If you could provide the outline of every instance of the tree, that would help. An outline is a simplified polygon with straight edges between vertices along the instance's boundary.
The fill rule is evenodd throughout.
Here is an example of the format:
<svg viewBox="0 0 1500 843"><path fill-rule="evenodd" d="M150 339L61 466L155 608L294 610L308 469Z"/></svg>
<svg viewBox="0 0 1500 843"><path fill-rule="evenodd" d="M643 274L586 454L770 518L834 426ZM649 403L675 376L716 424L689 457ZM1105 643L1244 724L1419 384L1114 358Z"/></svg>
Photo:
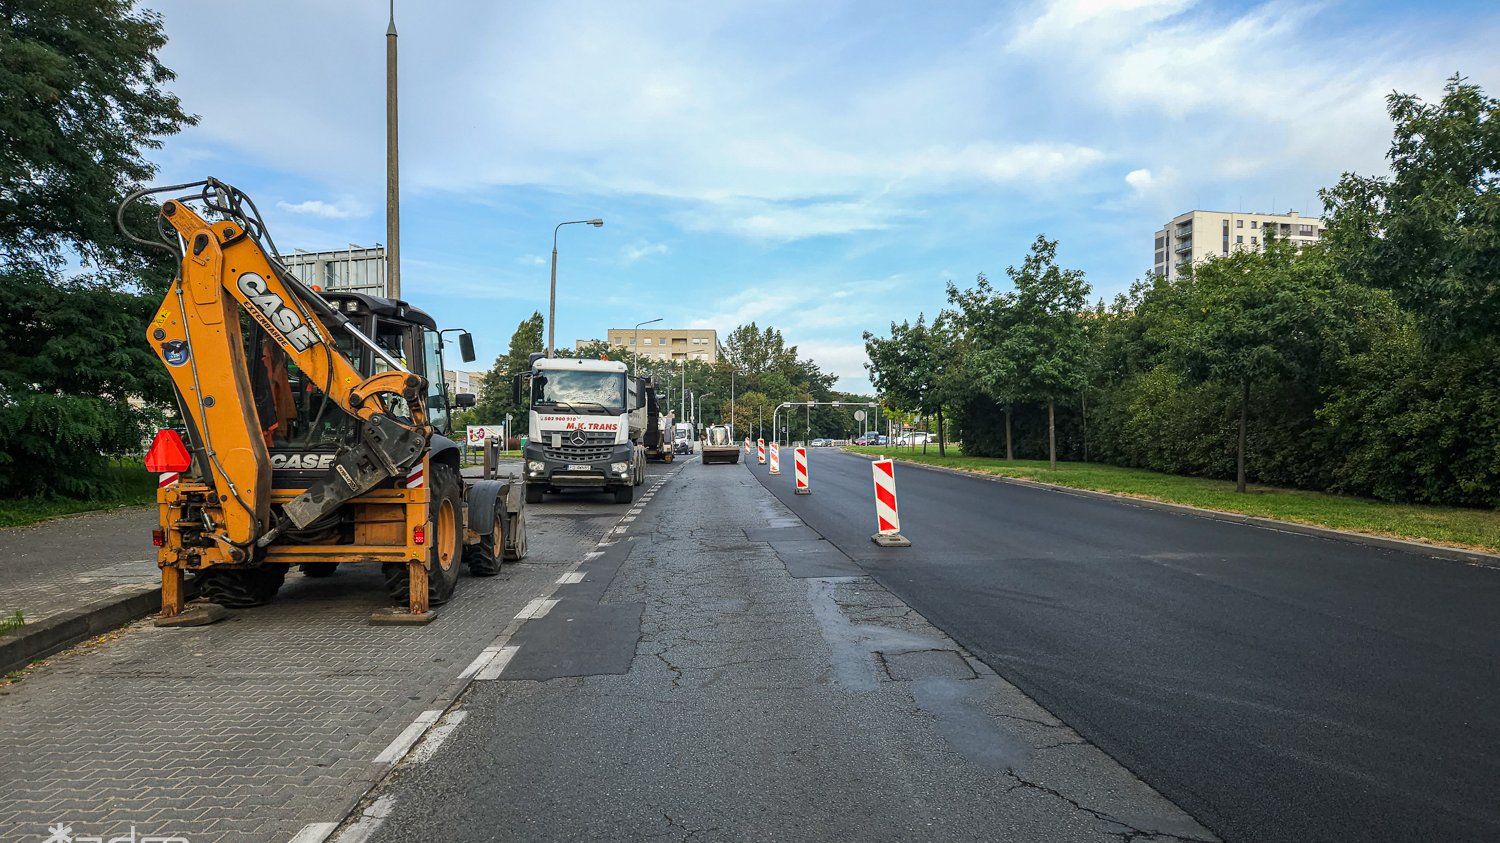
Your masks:
<svg viewBox="0 0 1500 843"><path fill-rule="evenodd" d="M530 355L544 350L543 328L544 320L539 311L520 322L511 339L508 352L496 358L493 368L484 376L478 401L474 410L477 424L499 424L509 414L513 420L513 432L517 434L529 432L529 418L525 402L517 406L513 398L512 376L528 372Z"/></svg>
<svg viewBox="0 0 1500 843"><path fill-rule="evenodd" d="M160 139L196 122L163 86L175 77L156 57L166 40L158 13L135 9L129 0L78 0L64 4L45 0L2 0L0 7L0 144L0 251L9 265L33 263L56 267L62 263L64 249L70 249L95 266L138 268L148 265L146 258L125 244L114 230L115 207L124 193L153 176L155 169L142 152L160 147Z"/></svg>
<svg viewBox="0 0 1500 843"><path fill-rule="evenodd" d="M140 452L150 429L163 423L171 397L169 382L143 336L160 298L130 290L164 290L175 268L154 253L143 255L114 231L115 204L155 172L141 151L158 147L160 138L194 122L162 86L174 77L155 57L165 40L158 15L132 10L132 3L102 0L57 3L44 0L0 0L0 277L0 494L95 497L110 493L109 460ZM60 271L69 258L80 258L88 273L64 277ZM133 219L154 219L154 209L144 201L129 209Z"/></svg>
<svg viewBox="0 0 1500 843"><path fill-rule="evenodd" d="M1056 242L1039 235L1021 266L1006 268L1014 289L1013 293L996 293L982 274L973 290L959 291L949 285L950 301L957 305L966 329L976 340L971 362L980 385L997 400L1007 403L1018 400L1046 402L1048 413L1048 448L1051 467L1056 469L1056 430L1054 404L1057 399L1077 394L1084 382L1088 344L1080 319L1090 289L1081 270L1064 270L1056 264ZM1011 458L1009 411L1007 407L1007 459Z"/></svg>
<svg viewBox="0 0 1500 843"><path fill-rule="evenodd" d="M797 364L797 346L787 346L781 331L771 326L761 329L753 322L736 327L726 338L726 348L729 356L746 375L754 376L767 371L779 370L784 372Z"/></svg>
<svg viewBox="0 0 1500 843"><path fill-rule="evenodd" d="M1365 177L1346 173L1335 187L1321 194L1330 211L1327 238L1340 270L1351 280L1392 291L1399 304L1422 317L1421 328L1429 346L1452 347L1471 341L1493 339L1500 327L1500 209L1500 100L1485 96L1481 89L1456 75L1448 80L1441 102L1428 104L1411 95L1394 93L1388 97L1388 112L1396 125L1389 155L1391 177Z"/></svg>
<svg viewBox="0 0 1500 843"><path fill-rule="evenodd" d="M948 394L943 387L952 385L952 378L944 379L944 372L953 361L948 326L952 319L940 316L930 328L922 314L915 323L891 323L891 337L880 338L868 332L863 334L871 380L889 405L898 409L923 414L936 414L939 421L939 449L944 454L942 413L943 403Z"/></svg>
<svg viewBox="0 0 1500 843"><path fill-rule="evenodd" d="M1355 319L1343 306L1351 300L1342 294L1342 283L1325 251L1315 247L1300 253L1292 244L1272 239L1262 252L1242 251L1187 269L1175 285L1160 290L1171 313L1157 326L1186 376L1197 382L1214 381L1235 386L1240 395L1236 459L1236 491L1246 492L1246 441L1252 386L1310 377L1325 356L1327 345L1336 344Z"/></svg>

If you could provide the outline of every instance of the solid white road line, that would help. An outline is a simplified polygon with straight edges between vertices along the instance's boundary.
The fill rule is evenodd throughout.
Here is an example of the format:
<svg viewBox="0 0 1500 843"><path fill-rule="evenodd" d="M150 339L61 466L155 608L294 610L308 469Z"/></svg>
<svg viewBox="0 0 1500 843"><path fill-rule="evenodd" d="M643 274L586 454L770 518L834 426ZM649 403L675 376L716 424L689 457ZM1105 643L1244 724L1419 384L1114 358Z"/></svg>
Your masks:
<svg viewBox="0 0 1500 843"><path fill-rule="evenodd" d="M561 576L556 582L559 584L577 584L582 582L586 575L581 572L573 572Z"/></svg>
<svg viewBox="0 0 1500 843"><path fill-rule="evenodd" d="M494 657L475 677L475 681L490 681L498 678L513 658L519 647L514 645L501 648Z"/></svg>
<svg viewBox="0 0 1500 843"><path fill-rule="evenodd" d="M374 759L374 763L393 763L401 758L417 740L427 728L433 724L442 714L442 710L429 710L423 712L383 751Z"/></svg>
<svg viewBox="0 0 1500 843"><path fill-rule="evenodd" d="M598 551L593 551L584 555L583 561L586 561L597 558L603 555L603 553Z"/></svg>

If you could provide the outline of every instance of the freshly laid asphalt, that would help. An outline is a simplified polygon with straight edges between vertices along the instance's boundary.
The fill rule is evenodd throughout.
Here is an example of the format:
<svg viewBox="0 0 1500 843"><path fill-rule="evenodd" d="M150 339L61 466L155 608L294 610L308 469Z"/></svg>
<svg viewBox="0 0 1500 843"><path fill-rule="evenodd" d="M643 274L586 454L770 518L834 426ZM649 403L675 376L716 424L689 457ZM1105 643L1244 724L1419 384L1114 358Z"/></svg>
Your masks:
<svg viewBox="0 0 1500 843"><path fill-rule="evenodd" d="M809 496L795 496L786 462L778 478L752 464L752 471L786 506L944 632L1227 841L1500 841L1500 570L1395 551L899 464L896 471L902 531L913 548L875 548L871 462L826 448L811 450Z"/></svg>

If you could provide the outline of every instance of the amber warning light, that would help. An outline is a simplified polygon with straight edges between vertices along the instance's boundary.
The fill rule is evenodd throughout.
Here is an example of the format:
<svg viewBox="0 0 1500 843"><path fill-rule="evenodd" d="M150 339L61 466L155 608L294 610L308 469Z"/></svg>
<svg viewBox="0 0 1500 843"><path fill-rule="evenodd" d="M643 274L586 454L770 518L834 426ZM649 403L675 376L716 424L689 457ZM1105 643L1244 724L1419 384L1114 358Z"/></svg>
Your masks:
<svg viewBox="0 0 1500 843"><path fill-rule="evenodd" d="M145 469L153 473L185 472L191 467L191 458L188 450L178 433L170 428L158 431L145 457Z"/></svg>

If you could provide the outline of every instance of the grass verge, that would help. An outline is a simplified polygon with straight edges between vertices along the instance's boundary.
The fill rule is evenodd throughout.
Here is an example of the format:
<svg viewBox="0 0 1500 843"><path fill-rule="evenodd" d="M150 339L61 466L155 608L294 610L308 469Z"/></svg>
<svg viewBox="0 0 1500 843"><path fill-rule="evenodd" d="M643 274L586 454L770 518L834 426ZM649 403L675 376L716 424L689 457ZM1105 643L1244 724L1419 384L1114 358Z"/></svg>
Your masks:
<svg viewBox="0 0 1500 843"><path fill-rule="evenodd" d="M35 523L60 516L104 509L152 504L156 499L156 477L147 472L140 462L123 462L110 468L115 492L103 497L91 499L74 499L49 497L17 498L0 500L0 527L13 527Z"/></svg>
<svg viewBox="0 0 1500 843"><path fill-rule="evenodd" d="M982 473L1037 481L1068 487L1189 505L1217 511L1269 518L1369 534L1500 553L1500 511L1392 503L1317 492L1251 485L1245 495L1234 492L1234 482L1174 475L1096 463L1060 463L1054 472L1046 461L1014 460L966 456L950 445L947 457L938 457L935 446L929 446L927 454L903 448L849 447L848 451Z"/></svg>
<svg viewBox="0 0 1500 843"><path fill-rule="evenodd" d="M10 616L0 617L0 636L22 628L25 624L24 616L21 610L16 610Z"/></svg>

